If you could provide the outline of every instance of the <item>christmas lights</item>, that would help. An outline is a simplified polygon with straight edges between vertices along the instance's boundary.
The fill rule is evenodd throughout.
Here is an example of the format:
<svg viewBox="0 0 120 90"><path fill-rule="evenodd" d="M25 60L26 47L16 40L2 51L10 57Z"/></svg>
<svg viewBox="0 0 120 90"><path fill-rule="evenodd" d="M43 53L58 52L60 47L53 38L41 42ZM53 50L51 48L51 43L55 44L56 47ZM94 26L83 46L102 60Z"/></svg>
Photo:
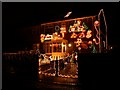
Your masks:
<svg viewBox="0 0 120 90"><path fill-rule="evenodd" d="M91 33L93 32L90 30L88 30L87 33L86 38L89 38L93 35Z"/></svg>
<svg viewBox="0 0 120 90"><path fill-rule="evenodd" d="M72 33L71 38L76 38L77 36L77 34L76 33Z"/></svg>
<svg viewBox="0 0 120 90"><path fill-rule="evenodd" d="M48 35L45 36L45 40L49 40L53 39L53 35L46 34Z"/></svg>
<svg viewBox="0 0 120 90"><path fill-rule="evenodd" d="M82 44L82 39L78 38L77 37L77 41L73 42L76 43L76 47L80 46L81 42Z"/></svg>
<svg viewBox="0 0 120 90"><path fill-rule="evenodd" d="M41 42L44 42L45 34L41 34L40 36Z"/></svg>
<svg viewBox="0 0 120 90"><path fill-rule="evenodd" d="M63 38L64 38L64 34L66 33L66 28L67 27L63 26L59 29L61 30L60 33L61 33Z"/></svg>

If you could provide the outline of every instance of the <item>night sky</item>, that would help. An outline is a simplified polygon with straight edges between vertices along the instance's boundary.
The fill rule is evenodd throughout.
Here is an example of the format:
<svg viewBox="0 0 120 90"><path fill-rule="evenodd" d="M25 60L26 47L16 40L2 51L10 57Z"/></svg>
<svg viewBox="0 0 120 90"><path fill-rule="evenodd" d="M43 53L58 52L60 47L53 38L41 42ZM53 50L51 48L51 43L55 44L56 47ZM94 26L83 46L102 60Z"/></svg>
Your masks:
<svg viewBox="0 0 120 90"><path fill-rule="evenodd" d="M119 42L117 38L119 34L120 33L117 33L119 29L117 23L117 16L119 12L118 8L118 4L120 3L77 3L72 2L70 3L62 2L64 3L51 3L53 2L47 3L38 2L32 3L34 2L28 3L29 2L24 3L20 2L14 3L11 2L5 3L6 2L2 3L2 35L3 43L2 41L3 51L17 50L21 50L25 48L26 47L30 47L32 44L32 38L28 38L27 37L28 34L28 37L33 37L29 35L31 35L31 32L27 31L27 32L21 30L25 30L23 28L31 27L34 26L42 24L40 23L50 22L54 21L63 20L65 15L68 13L66 12L72 11L72 13L67 19L77 18L87 16L97 15L102 7L104 10L107 21L108 29L108 34L109 44L115 45Z"/></svg>

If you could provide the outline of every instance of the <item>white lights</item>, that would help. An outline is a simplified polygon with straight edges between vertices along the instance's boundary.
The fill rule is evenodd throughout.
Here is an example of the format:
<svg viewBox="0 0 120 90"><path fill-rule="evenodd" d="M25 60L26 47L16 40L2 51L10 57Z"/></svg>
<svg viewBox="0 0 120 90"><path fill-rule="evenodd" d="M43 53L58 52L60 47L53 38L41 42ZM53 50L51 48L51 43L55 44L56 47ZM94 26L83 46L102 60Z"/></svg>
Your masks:
<svg viewBox="0 0 120 90"><path fill-rule="evenodd" d="M68 46L69 47L73 46L69 43Z"/></svg>
<svg viewBox="0 0 120 90"><path fill-rule="evenodd" d="M68 12L67 15L64 16L64 18L68 17L72 12Z"/></svg>
<svg viewBox="0 0 120 90"><path fill-rule="evenodd" d="M45 40L51 40L53 37L53 35L51 35L47 34L45 38Z"/></svg>

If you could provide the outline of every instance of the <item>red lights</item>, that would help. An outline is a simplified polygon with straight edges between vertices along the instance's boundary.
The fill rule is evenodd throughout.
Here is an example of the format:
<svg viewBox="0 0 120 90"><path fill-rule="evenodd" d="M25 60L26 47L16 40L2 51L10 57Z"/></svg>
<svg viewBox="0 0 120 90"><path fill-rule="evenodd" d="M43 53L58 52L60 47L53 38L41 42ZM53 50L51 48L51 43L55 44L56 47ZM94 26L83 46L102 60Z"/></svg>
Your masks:
<svg viewBox="0 0 120 90"><path fill-rule="evenodd" d="M94 24L96 26L100 26L100 22L99 21L95 21Z"/></svg>

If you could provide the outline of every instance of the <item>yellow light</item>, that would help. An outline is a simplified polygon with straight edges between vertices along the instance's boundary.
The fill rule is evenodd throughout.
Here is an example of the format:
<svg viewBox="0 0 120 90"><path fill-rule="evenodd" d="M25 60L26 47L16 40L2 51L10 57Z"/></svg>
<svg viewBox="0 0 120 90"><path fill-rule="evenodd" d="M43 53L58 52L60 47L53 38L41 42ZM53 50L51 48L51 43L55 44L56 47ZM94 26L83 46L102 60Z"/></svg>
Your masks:
<svg viewBox="0 0 120 90"><path fill-rule="evenodd" d="M71 47L73 45L69 44L68 43L68 47Z"/></svg>
<svg viewBox="0 0 120 90"><path fill-rule="evenodd" d="M81 22L79 21L77 21L77 23L79 26Z"/></svg>
<svg viewBox="0 0 120 90"><path fill-rule="evenodd" d="M94 41L96 41L95 37L93 40Z"/></svg>

